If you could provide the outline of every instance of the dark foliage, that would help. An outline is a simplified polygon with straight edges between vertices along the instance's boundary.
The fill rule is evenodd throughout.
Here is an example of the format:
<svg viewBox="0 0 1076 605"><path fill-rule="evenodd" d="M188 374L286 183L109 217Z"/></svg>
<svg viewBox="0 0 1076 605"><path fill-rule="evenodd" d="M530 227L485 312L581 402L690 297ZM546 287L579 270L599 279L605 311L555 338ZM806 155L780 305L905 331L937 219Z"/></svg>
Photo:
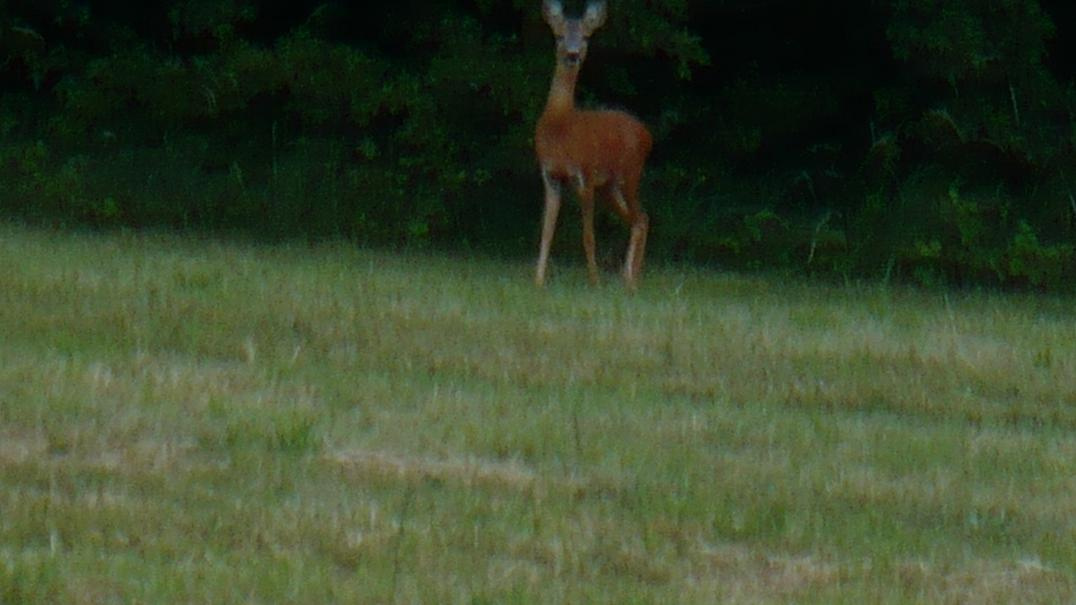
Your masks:
<svg viewBox="0 0 1076 605"><path fill-rule="evenodd" d="M541 193L530 141L552 71L552 41L535 0L408 0L386 3L179 0L141 4L84 0L11 1L0 5L0 211L5 217L59 225L142 226L238 232L273 238L347 238L373 244L481 248L508 255L530 255L536 237ZM884 277L922 282L1058 288L1076 268L1076 92L1073 87L1075 9L1061 0L839 0L828 2L733 0L610 0L610 22L596 35L582 78L581 103L627 107L649 123L658 141L644 187L644 202L653 217L652 255L729 267L776 267L823 275ZM607 216L602 226L610 238L627 237ZM564 236L559 246L578 247L576 239Z"/></svg>

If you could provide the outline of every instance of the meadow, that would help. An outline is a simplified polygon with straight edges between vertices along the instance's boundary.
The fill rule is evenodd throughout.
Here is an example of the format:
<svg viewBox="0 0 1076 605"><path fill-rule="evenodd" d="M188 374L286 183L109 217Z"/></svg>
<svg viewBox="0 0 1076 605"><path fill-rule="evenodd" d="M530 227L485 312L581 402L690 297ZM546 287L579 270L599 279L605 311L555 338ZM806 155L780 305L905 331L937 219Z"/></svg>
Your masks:
<svg viewBox="0 0 1076 605"><path fill-rule="evenodd" d="M274 246L165 235L63 233L2 225L0 232L0 603L1055 603L1076 601L1076 313L1071 297L907 288L877 284L826 284L779 276L749 276L671 265L646 267L638 294L628 295L611 273L599 287L589 287L576 245L556 256L548 289L533 288L530 263L475 257L361 250L344 244Z"/></svg>

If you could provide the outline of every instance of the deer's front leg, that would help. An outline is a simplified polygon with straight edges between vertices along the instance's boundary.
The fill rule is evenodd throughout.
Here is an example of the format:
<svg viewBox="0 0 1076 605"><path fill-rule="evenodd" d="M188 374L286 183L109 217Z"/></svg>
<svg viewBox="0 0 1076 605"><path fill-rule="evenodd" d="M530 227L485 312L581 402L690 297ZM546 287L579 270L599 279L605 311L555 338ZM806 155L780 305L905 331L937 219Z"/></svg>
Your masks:
<svg viewBox="0 0 1076 605"><path fill-rule="evenodd" d="M544 286L549 253L559 211L561 199L560 183L550 176L547 171L543 169L542 173L545 192L545 201L542 232L539 255L535 278L535 282L538 287Z"/></svg>
<svg viewBox="0 0 1076 605"><path fill-rule="evenodd" d="M589 282L593 285L599 284L599 275L596 258L594 227L594 188L582 183L578 191L582 212L583 244L587 262Z"/></svg>

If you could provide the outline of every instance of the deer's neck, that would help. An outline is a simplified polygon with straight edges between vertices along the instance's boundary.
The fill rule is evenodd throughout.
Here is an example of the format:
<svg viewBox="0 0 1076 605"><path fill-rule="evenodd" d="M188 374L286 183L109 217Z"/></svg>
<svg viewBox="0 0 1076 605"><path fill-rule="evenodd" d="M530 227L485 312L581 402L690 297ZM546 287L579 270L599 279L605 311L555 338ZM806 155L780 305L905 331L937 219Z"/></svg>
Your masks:
<svg viewBox="0 0 1076 605"><path fill-rule="evenodd" d="M548 120L566 117L575 111L575 91L578 74L578 69L565 66L558 60L550 89L543 117Z"/></svg>

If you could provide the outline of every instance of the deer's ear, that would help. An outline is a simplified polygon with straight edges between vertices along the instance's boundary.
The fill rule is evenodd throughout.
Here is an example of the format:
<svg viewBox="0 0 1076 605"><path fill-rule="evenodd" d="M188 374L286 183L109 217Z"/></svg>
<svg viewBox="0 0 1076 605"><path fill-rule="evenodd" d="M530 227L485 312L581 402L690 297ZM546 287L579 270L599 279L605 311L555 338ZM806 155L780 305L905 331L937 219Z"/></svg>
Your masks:
<svg viewBox="0 0 1076 605"><path fill-rule="evenodd" d="M563 24L564 19L563 8L561 4L558 0L544 0L542 7L542 12L544 20L552 27L556 29Z"/></svg>
<svg viewBox="0 0 1076 605"><path fill-rule="evenodd" d="M603 25L605 23L607 14L606 9L606 4L604 0L599 0L588 3L585 13L583 17L583 22L588 31L592 32Z"/></svg>

